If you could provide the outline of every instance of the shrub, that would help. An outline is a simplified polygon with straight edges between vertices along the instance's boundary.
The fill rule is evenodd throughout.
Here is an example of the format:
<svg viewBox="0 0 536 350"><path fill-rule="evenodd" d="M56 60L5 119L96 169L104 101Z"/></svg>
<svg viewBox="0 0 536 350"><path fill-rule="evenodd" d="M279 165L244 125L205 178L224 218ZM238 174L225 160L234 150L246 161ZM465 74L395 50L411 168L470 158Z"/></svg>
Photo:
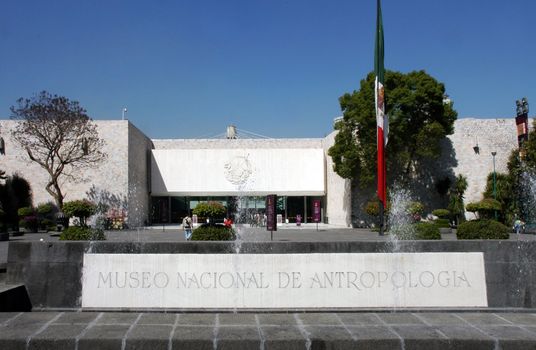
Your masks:
<svg viewBox="0 0 536 350"><path fill-rule="evenodd" d="M500 202L494 199L490 198L485 198L479 202L478 212L480 218L486 218L491 219L494 215L495 212L500 212L502 211L502 207Z"/></svg>
<svg viewBox="0 0 536 350"><path fill-rule="evenodd" d="M413 201L409 203L408 210L409 214L414 215L422 215L423 211L424 211L424 207L422 203L415 201Z"/></svg>
<svg viewBox="0 0 536 350"><path fill-rule="evenodd" d="M23 208L19 208L17 212L19 217L19 218L24 219L24 217L29 216L34 216L35 214L35 209L32 207L21 207Z"/></svg>
<svg viewBox="0 0 536 350"><path fill-rule="evenodd" d="M40 229L48 231L55 231L57 228L56 224L53 220L47 219L45 218L40 221Z"/></svg>
<svg viewBox="0 0 536 350"><path fill-rule="evenodd" d="M477 212L479 207L479 203L477 202L471 202L466 205L466 210L470 212L475 213Z"/></svg>
<svg viewBox="0 0 536 350"><path fill-rule="evenodd" d="M434 220L434 224L439 228L450 228L450 224L449 219L445 219L442 218Z"/></svg>
<svg viewBox="0 0 536 350"><path fill-rule="evenodd" d="M194 230L192 236L192 240L199 241L227 241L235 239L235 234L233 229L219 224L204 224Z"/></svg>
<svg viewBox="0 0 536 350"><path fill-rule="evenodd" d="M92 241L97 240L105 240L104 231L99 229L94 229L87 227L71 226L62 231L60 236L60 240L88 240Z"/></svg>
<svg viewBox="0 0 536 350"><path fill-rule="evenodd" d="M36 209L38 215L39 223L39 228L43 230L52 231L56 229L56 214L59 212L55 204L51 202L47 203L43 203L38 205Z"/></svg>
<svg viewBox="0 0 536 350"><path fill-rule="evenodd" d="M55 206L51 203L42 203L37 206L37 213L42 216L47 216L52 214L56 211L57 211Z"/></svg>
<svg viewBox="0 0 536 350"><path fill-rule="evenodd" d="M21 219L18 214L18 209L24 207L32 207L32 192L28 181L16 174L12 176L8 177L4 184L0 184L0 202L5 214L2 218L2 220L5 226L10 226L14 229L18 229L18 224Z"/></svg>
<svg viewBox="0 0 536 350"><path fill-rule="evenodd" d="M365 211L368 215L373 216L378 216L379 214L379 203L376 201L370 201L366 203L365 207Z"/></svg>
<svg viewBox="0 0 536 350"><path fill-rule="evenodd" d="M121 210L111 209L107 212L105 220L106 229L120 230L127 229L126 219L126 215L124 211Z"/></svg>
<svg viewBox="0 0 536 350"><path fill-rule="evenodd" d="M379 201L377 200L372 200L368 202L367 202L365 206L365 211L368 215L373 216L378 216L379 214ZM384 208L384 213L386 214L389 212L390 208L390 202L387 202L386 208Z"/></svg>
<svg viewBox="0 0 536 350"><path fill-rule="evenodd" d="M22 219L23 227L27 229L31 232L37 232L38 230L38 226L39 220L38 222L38 217L34 215L28 215L30 216L26 216Z"/></svg>
<svg viewBox="0 0 536 350"><path fill-rule="evenodd" d="M415 239L424 240L437 240L441 239L441 236L440 231L438 226L432 223L419 223L415 224Z"/></svg>
<svg viewBox="0 0 536 350"><path fill-rule="evenodd" d="M226 213L226 209L224 205L219 202L215 201L210 201L208 202L202 202L197 204L197 205L193 210L193 214L200 217L204 217L209 218L212 223L214 218L222 218Z"/></svg>
<svg viewBox="0 0 536 350"><path fill-rule="evenodd" d="M443 219L448 218L450 215L451 214L449 210L445 209L436 209L432 211L432 213L433 215Z"/></svg>
<svg viewBox="0 0 536 350"><path fill-rule="evenodd" d="M468 221L460 224L457 229L457 239L509 239L509 229L504 225L494 220L481 219L479 220Z"/></svg>
<svg viewBox="0 0 536 350"><path fill-rule="evenodd" d="M96 205L91 202L87 200L77 200L68 202L63 205L63 212L69 217L73 217L73 216L78 218L80 222L80 226L86 226L86 219L92 215L96 213Z"/></svg>
<svg viewBox="0 0 536 350"><path fill-rule="evenodd" d="M494 199L490 198L485 198L480 201L475 203L471 203L467 204L466 208L469 212L478 213L478 219L489 219L493 218L496 212L501 212L502 208L500 202Z"/></svg>
<svg viewBox="0 0 536 350"><path fill-rule="evenodd" d="M38 232L38 218L35 209L31 207L18 208L17 213L20 219L19 222L19 228L23 228L31 232Z"/></svg>

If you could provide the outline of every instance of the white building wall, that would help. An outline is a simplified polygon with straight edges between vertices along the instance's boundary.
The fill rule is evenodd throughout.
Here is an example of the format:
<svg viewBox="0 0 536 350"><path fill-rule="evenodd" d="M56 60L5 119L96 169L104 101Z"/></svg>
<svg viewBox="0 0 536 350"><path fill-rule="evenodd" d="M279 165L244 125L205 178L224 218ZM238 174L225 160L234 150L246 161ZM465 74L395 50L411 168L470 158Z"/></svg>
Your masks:
<svg viewBox="0 0 536 350"><path fill-rule="evenodd" d="M457 163L454 169L456 175L461 174L467 177L468 185L465 195L465 203L480 201L485 188L487 176L493 172L493 161L492 152L496 152L495 163L496 173L506 173L508 160L512 150L518 147L516 126L514 118L504 119L485 119L465 118L456 120L454 134L449 136L453 146ZM476 153L473 148L478 144L479 149L479 153ZM528 124L533 124L531 119Z"/></svg>
<svg viewBox="0 0 536 350"><path fill-rule="evenodd" d="M152 195L161 195L193 196L198 195L262 195L271 194L300 196L305 195L325 195L324 160L324 154L322 148L224 148L202 148L200 149L156 149L152 151Z"/></svg>
<svg viewBox="0 0 536 350"><path fill-rule="evenodd" d="M334 144L336 132L334 131L324 138L323 143L326 165L325 164L326 178L326 190L327 194L326 199L326 214L329 224L351 227L352 199L351 181L343 178L334 172L332 159L327 153L330 147Z"/></svg>
<svg viewBox="0 0 536 350"><path fill-rule="evenodd" d="M144 226L149 220L150 175L150 164L152 144L151 140L131 123L128 126L128 223L130 227L135 227Z"/></svg>
<svg viewBox="0 0 536 350"><path fill-rule="evenodd" d="M351 195L350 182L341 178L333 172L332 161L326 152L334 141L334 131L324 139L243 139L230 140L220 139L201 140L197 139L151 140L127 121L115 120L95 121L99 135L105 142L104 150L109 157L96 168L85 169L77 174L85 181L62 183L66 201L85 198L87 192L93 185L97 189L127 200L130 210L129 219L131 226L141 225L148 215L149 184L153 190L152 195L166 194L179 195L233 195L240 194L261 195L271 193L282 195L326 195L326 206L324 214L332 224L347 226L351 224ZM514 118L504 119L477 119L468 118L455 121L455 133L449 137L456 162L454 173L466 175L468 182L465 203L481 200L487 176L493 170L492 150L496 152L496 172L505 172L510 152L517 147L517 136ZM29 181L33 189L34 205L54 200L45 190L48 176L45 170L29 160L27 154L14 143L10 134L16 122L9 120L0 120L0 135L5 139L6 155L0 155L0 169L5 170L8 176L18 172ZM249 160L251 173L245 183L240 183L240 162L232 163L236 157ZM147 170L150 159L152 163L152 175ZM226 171L231 173L234 184L226 176ZM473 148L478 142L479 154L475 153ZM226 168L227 163L231 165L231 169Z"/></svg>
<svg viewBox="0 0 536 350"><path fill-rule="evenodd" d="M93 168L86 168L73 172L80 181L75 182L65 180L62 184L62 189L65 196L65 201L87 198L86 192L94 185L97 189L105 190L120 197L126 196L128 192L128 121L95 121L99 137L105 141L104 151L107 155L107 159ZM0 155L0 169L5 170L7 175L18 173L29 181L32 188L34 205L50 201L54 199L45 189L49 177L45 169L30 160L25 150L21 149L11 138L11 133L17 122L10 120L0 120L0 134L5 140L6 155Z"/></svg>

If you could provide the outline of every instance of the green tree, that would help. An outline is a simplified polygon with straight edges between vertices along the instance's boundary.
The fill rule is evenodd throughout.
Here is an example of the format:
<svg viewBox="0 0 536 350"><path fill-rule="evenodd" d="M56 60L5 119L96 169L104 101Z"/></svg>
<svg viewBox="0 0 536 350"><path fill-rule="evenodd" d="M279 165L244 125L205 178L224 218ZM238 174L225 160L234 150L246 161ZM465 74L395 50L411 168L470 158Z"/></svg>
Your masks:
<svg viewBox="0 0 536 350"><path fill-rule="evenodd" d="M501 205L502 211L497 213L499 221L503 223L509 223L513 220L513 216L515 212L515 193L513 187L514 183L509 175L510 174L496 173L495 180L495 196L493 189L493 173L488 174L484 195L485 198L495 198Z"/></svg>
<svg viewBox="0 0 536 350"><path fill-rule="evenodd" d="M226 209L224 205L219 202L215 201L210 201L206 202L199 202L193 210L193 214L203 217L208 218L211 224L214 224L214 219L222 218L226 213Z"/></svg>
<svg viewBox="0 0 536 350"><path fill-rule="evenodd" d="M101 151L104 143L98 136L96 126L87 115L85 110L75 101L43 91L39 94L29 99L19 98L16 106L11 107L11 118L20 121L12 132L13 138L26 152L31 160L47 171L49 178L45 189L54 199L60 211L63 207L64 194L61 187L65 180L80 180L81 172L75 175L75 171L95 166L107 156Z"/></svg>
<svg viewBox="0 0 536 350"><path fill-rule="evenodd" d="M96 205L88 200L76 200L70 201L65 203L63 209L64 213L69 217L77 217L79 220L79 226L83 227L87 227L86 223L88 218L96 213L97 207Z"/></svg>
<svg viewBox="0 0 536 350"><path fill-rule="evenodd" d="M534 199L530 186L529 179L536 177L536 129L536 121L534 121L532 130L529 132L528 139L523 145L521 152L518 148L514 149L511 153L507 164L508 174L497 174L497 199L500 201L504 211L504 215L501 219L507 224L511 224L514 220L515 215L519 216L525 221L531 223L535 222L536 218L536 209L533 204ZM485 194L489 197L493 197L492 174L489 174Z"/></svg>
<svg viewBox="0 0 536 350"><path fill-rule="evenodd" d="M448 135L452 134L457 114L451 103L445 101L445 86L423 71L416 71L405 74L399 72L385 71L386 110L389 117L389 139L387 147L387 165L390 183L419 174L423 162L439 158L441 154L441 141ZM344 118L334 126L338 133L335 138L335 143L327 152L333 159L335 172L344 178L357 179L364 186L373 184L376 173L376 121L374 105L374 74L370 73L360 84L360 90L345 94L339 99Z"/></svg>
<svg viewBox="0 0 536 350"><path fill-rule="evenodd" d="M468 186L467 179L464 175L460 174L456 177L454 184L449 192L449 202L448 209L454 217L457 225L461 222L465 220L465 214L464 195L466 190Z"/></svg>
<svg viewBox="0 0 536 350"><path fill-rule="evenodd" d="M0 184L0 200L1 206L4 212L2 219L4 221L5 227L10 226L15 230L18 228L19 221L18 212L18 208L29 207L33 206L32 195L32 190L28 181L16 173L8 177L4 184Z"/></svg>
<svg viewBox="0 0 536 350"><path fill-rule="evenodd" d="M517 165L520 167L524 167L532 171L532 172L536 172L536 129L535 131L536 123L536 118L533 122L533 127L529 133L527 141L523 143L523 150L522 165L520 161L520 157L517 157ZM519 151L517 149L513 152L519 154ZM508 164L510 165L515 166L515 160L513 164Z"/></svg>

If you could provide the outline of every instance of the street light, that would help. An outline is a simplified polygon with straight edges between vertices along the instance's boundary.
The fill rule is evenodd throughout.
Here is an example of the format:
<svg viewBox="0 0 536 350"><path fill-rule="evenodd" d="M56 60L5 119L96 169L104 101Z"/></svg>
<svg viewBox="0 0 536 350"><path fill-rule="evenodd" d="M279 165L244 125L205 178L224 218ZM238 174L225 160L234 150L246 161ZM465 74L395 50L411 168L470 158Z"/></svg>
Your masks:
<svg viewBox="0 0 536 350"><path fill-rule="evenodd" d="M122 120L125 120L125 116L127 112L127 108L126 107L122 109Z"/></svg>
<svg viewBox="0 0 536 350"><path fill-rule="evenodd" d="M497 153L498 152L495 151L491 152L493 159L493 195L495 200L497 200L496 187L496 172L495 161L495 157ZM497 220L497 212L495 209L495 220Z"/></svg>

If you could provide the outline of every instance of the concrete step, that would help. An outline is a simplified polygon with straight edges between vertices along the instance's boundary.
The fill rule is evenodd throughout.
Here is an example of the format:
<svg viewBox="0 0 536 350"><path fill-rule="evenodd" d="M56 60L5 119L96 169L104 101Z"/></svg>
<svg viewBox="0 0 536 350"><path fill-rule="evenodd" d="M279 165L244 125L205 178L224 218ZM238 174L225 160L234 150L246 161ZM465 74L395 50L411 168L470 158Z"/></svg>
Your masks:
<svg viewBox="0 0 536 350"><path fill-rule="evenodd" d="M6 264L4 263L0 263L0 284L3 284L5 281L7 275L7 271Z"/></svg>
<svg viewBox="0 0 536 350"><path fill-rule="evenodd" d="M32 307L26 288L23 284L6 284L2 282L0 285L0 312L30 311L31 311Z"/></svg>
<svg viewBox="0 0 536 350"><path fill-rule="evenodd" d="M64 312L0 313L0 349L24 348L29 349L159 349L362 349L450 349L536 349L536 314L530 313L407 312L393 313L232 313L190 313L186 314L160 313Z"/></svg>

